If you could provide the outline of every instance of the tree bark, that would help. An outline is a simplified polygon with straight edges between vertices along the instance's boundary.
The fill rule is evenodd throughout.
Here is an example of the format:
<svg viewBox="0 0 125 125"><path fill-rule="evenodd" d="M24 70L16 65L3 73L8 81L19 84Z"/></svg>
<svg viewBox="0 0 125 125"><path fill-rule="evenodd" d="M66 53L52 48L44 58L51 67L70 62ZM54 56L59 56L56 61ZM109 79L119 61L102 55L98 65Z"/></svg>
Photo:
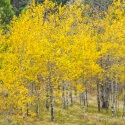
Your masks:
<svg viewBox="0 0 125 125"><path fill-rule="evenodd" d="M97 100L98 108L98 112L100 112L100 98L99 85L99 81L97 77Z"/></svg>
<svg viewBox="0 0 125 125"><path fill-rule="evenodd" d="M28 117L29 113L29 104L28 103L26 104L27 108L26 114Z"/></svg>
<svg viewBox="0 0 125 125"><path fill-rule="evenodd" d="M85 97L86 105L88 108L88 92L87 87L87 83L85 83L86 90L85 93Z"/></svg>
<svg viewBox="0 0 125 125"><path fill-rule="evenodd" d="M68 109L68 88L66 88L66 109Z"/></svg>
<svg viewBox="0 0 125 125"><path fill-rule="evenodd" d="M112 108L111 106L112 110L112 116L114 116L114 111L115 113L114 106L114 85L113 80L112 78L111 85L111 93L112 97L111 95L112 99Z"/></svg>
<svg viewBox="0 0 125 125"><path fill-rule="evenodd" d="M51 121L55 120L54 119L54 93L52 83L51 84L50 89L50 93L51 97L50 95L51 108Z"/></svg>
<svg viewBox="0 0 125 125"><path fill-rule="evenodd" d="M70 100L71 104L69 105L73 106L73 102L72 91L70 91Z"/></svg>
<svg viewBox="0 0 125 125"><path fill-rule="evenodd" d="M37 116L39 119L40 113L40 99L38 95L37 100L37 105L36 110Z"/></svg>
<svg viewBox="0 0 125 125"><path fill-rule="evenodd" d="M49 86L47 82L46 89L46 109L49 110Z"/></svg>
<svg viewBox="0 0 125 125"><path fill-rule="evenodd" d="M62 91L62 98L63 108L66 108L66 104L65 93L65 86L63 84Z"/></svg>

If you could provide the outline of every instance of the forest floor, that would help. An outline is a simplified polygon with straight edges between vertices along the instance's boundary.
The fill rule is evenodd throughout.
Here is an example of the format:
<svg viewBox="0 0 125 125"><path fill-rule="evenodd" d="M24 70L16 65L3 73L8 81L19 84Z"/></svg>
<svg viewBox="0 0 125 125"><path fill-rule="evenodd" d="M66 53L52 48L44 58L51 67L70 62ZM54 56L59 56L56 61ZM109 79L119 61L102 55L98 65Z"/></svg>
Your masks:
<svg viewBox="0 0 125 125"><path fill-rule="evenodd" d="M41 111L40 116L41 117L37 118L28 117L21 121L21 123L19 123L16 119L12 118L11 117L9 125L125 125L125 117L122 117L122 107L120 108L118 113L117 116L112 117L111 113L111 109L108 110L108 114L107 111L103 109L98 113L96 101L96 99L95 97L91 97L89 102L89 106L85 108L85 118L83 118L82 106L81 108L80 103L81 102L75 101L73 107L69 106L68 109L64 109L60 106L55 106L55 120L52 122L51 123L50 116L50 111L48 111L44 108L42 108L46 106L45 105L43 102L41 105ZM3 123L5 122L4 121L3 116L1 116L0 123L0 125L7 125Z"/></svg>

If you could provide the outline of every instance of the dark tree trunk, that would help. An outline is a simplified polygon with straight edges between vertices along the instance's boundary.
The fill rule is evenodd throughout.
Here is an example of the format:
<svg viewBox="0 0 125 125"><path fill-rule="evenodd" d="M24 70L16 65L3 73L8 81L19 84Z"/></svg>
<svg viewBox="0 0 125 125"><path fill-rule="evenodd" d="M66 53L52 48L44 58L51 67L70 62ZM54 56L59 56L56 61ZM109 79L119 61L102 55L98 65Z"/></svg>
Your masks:
<svg viewBox="0 0 125 125"><path fill-rule="evenodd" d="M101 96L102 108L103 108L107 107L105 106L105 102L104 91L104 85L101 85L100 92L101 92Z"/></svg>
<svg viewBox="0 0 125 125"><path fill-rule="evenodd" d="M98 108L98 112L100 112L100 98L99 85L99 81L97 77L97 100Z"/></svg>
<svg viewBox="0 0 125 125"><path fill-rule="evenodd" d="M114 107L114 83L112 79L111 85L111 89L112 101L112 108L111 106L112 110L112 115L113 117L115 112Z"/></svg>
<svg viewBox="0 0 125 125"><path fill-rule="evenodd" d="M38 97L37 101L37 105L36 110L37 116L39 119L40 113L40 98L38 94L38 96L37 99Z"/></svg>
<svg viewBox="0 0 125 125"><path fill-rule="evenodd" d="M70 98L71 104L69 105L73 106L73 102L72 91L70 93Z"/></svg>
<svg viewBox="0 0 125 125"><path fill-rule="evenodd" d="M63 104L63 108L66 108L66 104L65 93L65 86L63 84L62 91L62 99L63 103L62 101Z"/></svg>
<svg viewBox="0 0 125 125"><path fill-rule="evenodd" d="M49 110L49 84L47 82L46 89L46 109Z"/></svg>
<svg viewBox="0 0 125 125"><path fill-rule="evenodd" d="M55 120L54 119L54 93L52 84L51 83L50 89L50 93L51 97L50 95L51 108L51 121Z"/></svg>
<svg viewBox="0 0 125 125"><path fill-rule="evenodd" d="M69 96L68 91L68 87L66 90L66 109L68 109L68 94Z"/></svg>
<svg viewBox="0 0 125 125"><path fill-rule="evenodd" d="M26 114L28 117L29 113L29 107L28 103L26 104L27 108Z"/></svg>

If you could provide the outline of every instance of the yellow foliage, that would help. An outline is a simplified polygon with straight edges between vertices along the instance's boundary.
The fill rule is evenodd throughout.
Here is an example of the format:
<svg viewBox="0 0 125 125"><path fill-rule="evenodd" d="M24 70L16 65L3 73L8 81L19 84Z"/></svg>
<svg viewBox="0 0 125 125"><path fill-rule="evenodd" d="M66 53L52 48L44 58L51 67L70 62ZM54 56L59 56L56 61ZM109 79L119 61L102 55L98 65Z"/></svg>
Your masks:
<svg viewBox="0 0 125 125"><path fill-rule="evenodd" d="M33 2L28 9L18 18L14 18L12 22L9 26L9 33L4 35L0 29L0 93L2 93L0 96L0 102L1 110L10 110L10 107L16 112L22 113L21 109L23 108L25 110L22 112L26 113L26 105L32 102L34 103L39 97L46 99L46 95L53 96L49 94L50 88L54 90L54 97L61 98L62 94L61 94L63 86L67 89L77 88L75 94L82 92L86 89L83 81L88 81L93 79L98 76L101 81L103 76L107 76L111 79L119 78L121 82L125 81L123 74L125 70L124 62L125 54L125 18L123 9L121 10L119 1L111 5L108 10L108 13L105 12L105 18L98 20L95 19L91 21L92 17L91 18L87 15L82 16L85 8L88 10L89 6L83 5L78 1L71 5L58 6L54 3L48 0L46 0L44 3L37 6ZM113 64L109 66L106 66L107 58ZM59 104L62 102L58 99L54 100ZM101 60L104 65L100 66L100 60ZM32 116L36 116L36 113L32 112ZM67 84L63 83L67 80ZM40 78L37 77L41 74ZM110 74L113 73L113 76ZM124 7L124 3L122 6Z"/></svg>

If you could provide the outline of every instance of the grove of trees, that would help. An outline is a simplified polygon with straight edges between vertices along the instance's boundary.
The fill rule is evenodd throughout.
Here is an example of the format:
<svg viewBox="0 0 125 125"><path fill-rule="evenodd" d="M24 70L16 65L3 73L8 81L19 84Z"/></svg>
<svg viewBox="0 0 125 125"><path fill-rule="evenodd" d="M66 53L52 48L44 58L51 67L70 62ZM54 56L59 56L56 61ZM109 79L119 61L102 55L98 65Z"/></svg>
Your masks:
<svg viewBox="0 0 125 125"><path fill-rule="evenodd" d="M52 121L54 120L55 106L61 106L67 110L69 106L75 105L73 96L79 96L79 100L81 105L81 110L83 110L83 118L86 114L85 107L89 107L88 98L88 91L95 88L94 93L97 93L97 107L99 112L103 108L107 111L112 110L112 116L117 116L119 109L119 102L123 101L123 117L125 114L125 5L124 1L119 1L111 2L107 5L105 5L105 9L92 5L86 2L76 1L72 3L68 2L64 5L48 0L43 1L40 5L33 0L19 16L13 16L13 18L7 27L7 32L1 26L0 35L0 113L5 114L6 124L8 124L10 116L15 116L20 119L22 119L28 116L40 117L41 107L41 102L45 102L45 108L52 113L50 117ZM14 13L9 3L8 6L5 10ZM9 17L1 16L4 21ZM13 0L12 2L16 7L17 3ZM4 11L1 8L0 11Z"/></svg>

